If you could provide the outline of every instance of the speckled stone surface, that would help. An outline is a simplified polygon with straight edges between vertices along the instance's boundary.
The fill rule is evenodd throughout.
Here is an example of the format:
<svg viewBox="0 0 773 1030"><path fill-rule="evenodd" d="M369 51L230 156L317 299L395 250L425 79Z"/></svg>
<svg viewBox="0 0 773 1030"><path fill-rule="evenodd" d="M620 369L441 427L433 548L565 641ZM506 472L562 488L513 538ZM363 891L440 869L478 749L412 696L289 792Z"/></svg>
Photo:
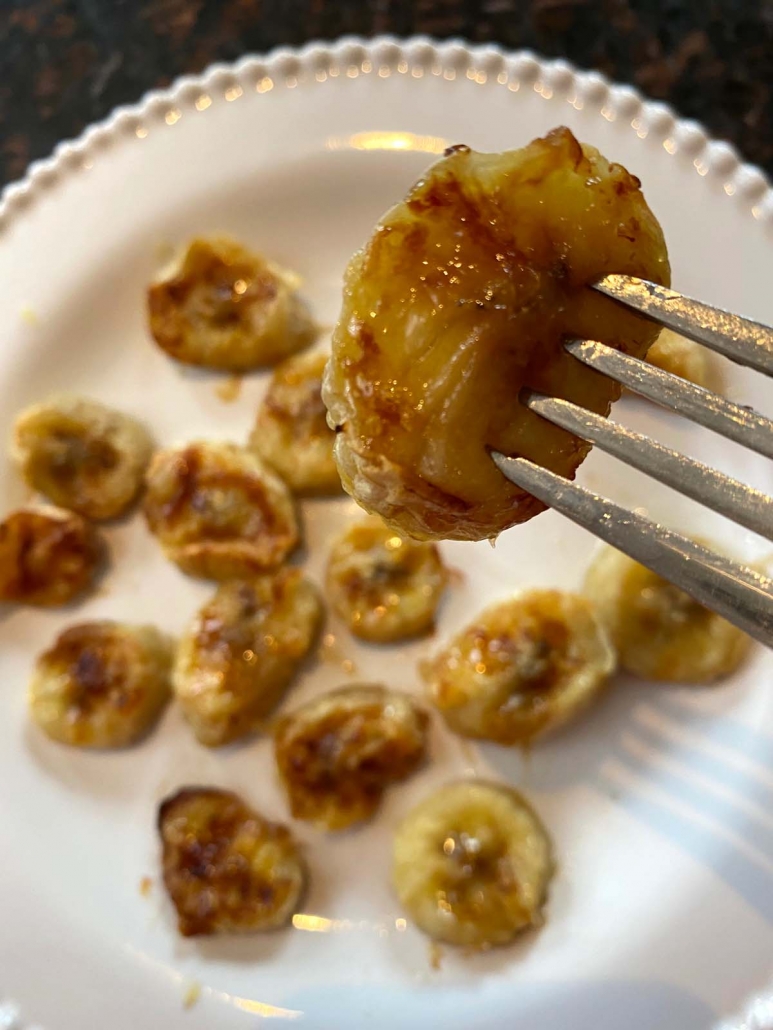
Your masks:
<svg viewBox="0 0 773 1030"><path fill-rule="evenodd" d="M440 38L462 36L476 42L496 42L510 48L528 47L548 56L561 56L583 68L596 68L615 80L632 83L649 96L669 101L681 114L701 120L715 136L734 142L744 157L773 173L773 0L475 0L0 0L0 176L4 182L20 177L30 160L48 154L59 139L74 137L90 122L103 118L117 104L136 101L148 89L165 85L180 74L198 72L214 61L235 59L244 53L351 33L366 35L427 33Z"/></svg>

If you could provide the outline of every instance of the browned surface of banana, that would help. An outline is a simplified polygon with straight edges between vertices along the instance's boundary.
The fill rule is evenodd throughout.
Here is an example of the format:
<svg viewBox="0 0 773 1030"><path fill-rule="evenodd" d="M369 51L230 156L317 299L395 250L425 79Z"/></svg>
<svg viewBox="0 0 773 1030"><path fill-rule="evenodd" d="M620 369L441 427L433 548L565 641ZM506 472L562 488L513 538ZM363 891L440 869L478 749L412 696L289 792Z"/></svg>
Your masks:
<svg viewBox="0 0 773 1030"><path fill-rule="evenodd" d="M621 391L617 383L576 362L561 346L567 337L589 338L642 358L658 333L657 327L586 287L606 273L630 274L668 285L670 272L662 230L643 197L637 178L561 127L520 150L485 155L463 147L452 148L379 223L363 250L354 256L346 274L343 305L322 392L337 434L335 452L344 487L364 507L414 538L488 539L543 510L543 504L506 480L490 460L489 449L524 457L571 478L590 446L521 405L518 394L525 386L605 415Z"/></svg>
<svg viewBox="0 0 773 1030"><path fill-rule="evenodd" d="M144 511L149 528L159 540L167 557L189 574L219 580L258 574L279 565L298 543L299 532L294 503L283 481L248 450L231 443L199 441L159 451L154 455L147 473L147 488Z"/></svg>
<svg viewBox="0 0 773 1030"><path fill-rule="evenodd" d="M75 624L59 635L52 647L37 659L29 691L29 702L33 719L48 736L63 743L84 748L119 748L133 743L146 734L160 716L170 696L170 676L173 648L170 640L151 626L132 626L107 620Z"/></svg>
<svg viewBox="0 0 773 1030"><path fill-rule="evenodd" d="M327 412L321 397L321 386L327 355L318 351L289 358L276 368L260 405L249 443L250 448L279 473L294 493L302 495L326 495L341 493L341 483L333 455L334 434L327 423Z"/></svg>
<svg viewBox="0 0 773 1030"><path fill-rule="evenodd" d="M369 819L375 812L386 789L413 773L425 757L428 718L408 694L373 685L359 685L338 689L322 695L282 718L275 729L275 754L280 775L287 791L293 816L313 823L323 829L335 831Z"/></svg>
<svg viewBox="0 0 773 1030"><path fill-rule="evenodd" d="M554 869L551 841L537 814L517 792L505 786L476 780L451 784L433 793L409 812L396 831L393 850L393 885L406 912L426 934L438 941L480 949L509 943L515 936L544 922L543 910Z"/></svg>
<svg viewBox="0 0 773 1030"><path fill-rule="evenodd" d="M132 418L93 400L63 395L25 409L16 419L12 452L28 484L56 504L94 520L111 519L123 513L135 499L142 485L144 472L151 454L152 442L145 428Z"/></svg>
<svg viewBox="0 0 773 1030"><path fill-rule="evenodd" d="M194 239L180 256L171 270L148 288L148 314L151 334L160 347L173 358L184 363L218 369L242 371L271 364L309 345L316 336L316 329L305 306L297 294L293 275L233 240L223 237Z"/></svg>
<svg viewBox="0 0 773 1030"><path fill-rule="evenodd" d="M727 677L738 668L749 653L752 640L739 629L700 604L680 589L613 548L605 547L599 553L586 574L585 592L594 603L618 653L621 667L640 678L691 684L707 684Z"/></svg>
<svg viewBox="0 0 773 1030"><path fill-rule="evenodd" d="M106 550L95 528L76 513L48 506L19 509L10 513L0 523L0 601L50 607L64 605L86 593L91 588L104 561Z"/></svg>
<svg viewBox="0 0 773 1030"><path fill-rule="evenodd" d="M327 565L326 580L327 596L333 608L357 637L374 642L385 643L403 641L433 630L436 611L449 577L435 544L410 540L391 529L380 519L372 517L352 525L333 544Z"/></svg>
<svg viewBox="0 0 773 1030"><path fill-rule="evenodd" d="M442 651L422 668L430 697L450 728L466 737L486 739L507 745L526 744L575 718L600 694L616 664L610 640L587 599L555 590L534 589L485 609L469 626L456 635Z"/></svg>
<svg viewBox="0 0 773 1030"><path fill-rule="evenodd" d="M181 639L173 673L174 692L198 740L208 746L223 745L262 727L289 685L299 665L313 644L322 618L322 606L316 587L297 569L283 569L274 574L224 583L196 615L191 626Z"/></svg>
<svg viewBox="0 0 773 1030"><path fill-rule="evenodd" d="M289 830L262 817L232 792L213 788L188 787L161 802L158 814L158 828L161 839L164 884L177 912L179 933L184 936L253 932L278 928L289 922L306 889L307 873L302 855Z"/></svg>

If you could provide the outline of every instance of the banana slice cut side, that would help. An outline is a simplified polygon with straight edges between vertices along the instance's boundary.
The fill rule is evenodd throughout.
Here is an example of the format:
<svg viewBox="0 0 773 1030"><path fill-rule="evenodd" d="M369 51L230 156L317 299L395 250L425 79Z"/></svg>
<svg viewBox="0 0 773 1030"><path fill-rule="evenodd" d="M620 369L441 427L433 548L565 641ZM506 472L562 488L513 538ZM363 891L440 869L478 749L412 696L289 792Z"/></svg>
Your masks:
<svg viewBox="0 0 773 1030"><path fill-rule="evenodd" d="M608 637L587 599L553 590L532 590L488 608L422 668L431 700L452 730L464 736L490 740L507 745L526 744L573 719L600 694L615 666L615 656Z"/></svg>
<svg viewBox="0 0 773 1030"><path fill-rule="evenodd" d="M85 593L91 587L103 562L106 550L95 528L78 514L49 506L15 510L0 522L0 602L12 602L44 607L61 606Z"/></svg>
<svg viewBox="0 0 773 1030"><path fill-rule="evenodd" d="M421 929L436 941L475 948L508 944L518 933L544 923L543 909L554 868L551 842L536 813L514 789L476 781L456 783L442 788L418 804L401 823L395 835L393 857L393 885L403 908Z"/></svg>
<svg viewBox="0 0 773 1030"><path fill-rule="evenodd" d="M167 557L189 574L219 580L255 575L278 566L299 542L299 530L293 501L283 481L255 455L232 443L200 441L159 451L154 456L148 470L144 512L149 529L158 538Z"/></svg>
<svg viewBox="0 0 773 1030"><path fill-rule="evenodd" d="M647 353L647 362L665 371L705 388L712 388L713 384L712 365L710 352L700 345L668 329L663 329Z"/></svg>
<svg viewBox="0 0 773 1030"><path fill-rule="evenodd" d="M344 487L368 512L382 516L395 529L417 539L486 539L545 510L540 502L505 479L490 460L490 449L523 457L571 479L591 446L532 412L519 401L522 387L569 400L604 416L621 393L619 385L580 364L562 348L565 337L593 339L642 359L657 335L657 327L586 287L607 273L623 273L670 285L669 265L662 230L641 193L639 180L617 163L607 161L594 147L581 144L567 128L558 128L521 149L494 154L478 153L465 146L452 147L381 220L363 249L353 256L345 276L342 310L332 340L332 354L322 391L336 435L335 454Z"/></svg>
<svg viewBox="0 0 773 1030"><path fill-rule="evenodd" d="M161 349L179 362L216 369L242 371L271 364L309 345L318 333L307 309L296 292L295 276L229 238L218 237L211 239L193 239L167 275L148 288L148 315L151 334Z"/></svg>
<svg viewBox="0 0 773 1030"><path fill-rule="evenodd" d="M605 546L587 572L584 588L587 595L594 603L618 653L621 667L640 678L689 684L707 684L730 675L740 666L750 650L751 640L746 634L694 600L687 594L617 550Z"/></svg>
<svg viewBox="0 0 773 1030"><path fill-rule="evenodd" d="M12 453L27 483L57 505L97 521L111 519L123 513L135 499L142 485L143 475L151 454L152 442L145 428L129 416L89 399L63 395L25 409L16 419Z"/></svg>
<svg viewBox="0 0 773 1030"><path fill-rule="evenodd" d="M231 581L220 586L211 600L203 606L180 641L173 674L174 693L199 742L208 746L220 746L261 728L289 685L299 665L312 646L322 619L322 605L316 587L296 569L283 569L272 576L257 577L248 581Z"/></svg>
<svg viewBox="0 0 773 1030"><path fill-rule="evenodd" d="M379 518L369 518L353 525L334 543L328 562L326 581L327 594L333 608L346 622L351 632L360 638L379 643L396 642L432 631L435 614L449 575L434 544L410 540L389 528Z"/></svg>
<svg viewBox="0 0 773 1030"><path fill-rule="evenodd" d="M260 406L248 446L279 473L294 493L302 495L340 494L342 487L333 454L334 434L327 424L326 409L321 397L321 383L327 357L324 353L315 352L291 357L276 368Z"/></svg>
<svg viewBox="0 0 773 1030"><path fill-rule="evenodd" d="M33 719L50 738L73 746L87 748L118 748L131 744L143 736L159 718L170 696L170 674L173 652L172 642L151 626L135 626L104 620L75 625L61 633L52 647L38 658L30 685L29 702Z"/></svg>
<svg viewBox="0 0 773 1030"><path fill-rule="evenodd" d="M392 784L403 780L416 770L425 756L428 718L409 695L374 685L359 685L338 689L321 696L279 720L275 730L275 755L280 776L287 791L293 816L311 822L323 829L335 831L369 819L375 812L386 789Z"/></svg>
<svg viewBox="0 0 773 1030"><path fill-rule="evenodd" d="M184 936L253 932L278 928L288 923L302 898L307 883L307 870L298 846L287 829L264 818L247 805L234 793L213 788L189 787L164 800L158 811L158 828L162 844L163 879L168 893L177 911L179 932Z"/></svg>

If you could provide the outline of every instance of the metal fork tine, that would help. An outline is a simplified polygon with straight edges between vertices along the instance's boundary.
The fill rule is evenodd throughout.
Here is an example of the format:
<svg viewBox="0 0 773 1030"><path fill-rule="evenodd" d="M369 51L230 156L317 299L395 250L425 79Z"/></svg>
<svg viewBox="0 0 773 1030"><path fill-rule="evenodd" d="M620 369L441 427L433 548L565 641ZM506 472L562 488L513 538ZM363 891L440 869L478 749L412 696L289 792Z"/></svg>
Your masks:
<svg viewBox="0 0 773 1030"><path fill-rule="evenodd" d="M736 362L773 376L773 328L711 306L649 281L624 275L611 274L592 284L593 288L656 322L714 350Z"/></svg>
<svg viewBox="0 0 773 1030"><path fill-rule="evenodd" d="M595 341L575 340L565 343L565 349L580 361L618 381L637 393L769 458L773 458L773 421L752 410L739 406L712 392Z"/></svg>
<svg viewBox="0 0 773 1030"><path fill-rule="evenodd" d="M523 398L523 403L542 417L595 444L605 451L757 533L773 541L773 498L645 436L567 401L532 393Z"/></svg>
<svg viewBox="0 0 773 1030"><path fill-rule="evenodd" d="M773 647L773 579L724 557L646 518L628 510L522 458L510 458L493 451L492 457L498 468L509 480L682 589L767 646Z"/></svg>

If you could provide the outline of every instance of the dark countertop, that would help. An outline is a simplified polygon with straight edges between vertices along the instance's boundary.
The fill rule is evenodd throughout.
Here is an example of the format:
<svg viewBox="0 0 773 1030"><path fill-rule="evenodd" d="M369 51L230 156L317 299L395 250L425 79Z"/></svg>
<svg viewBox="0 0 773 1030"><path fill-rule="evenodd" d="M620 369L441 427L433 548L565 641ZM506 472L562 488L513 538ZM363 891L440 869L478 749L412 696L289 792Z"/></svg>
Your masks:
<svg viewBox="0 0 773 1030"><path fill-rule="evenodd" d="M598 69L614 80L633 83L648 95L670 102L681 114L701 120L713 134L735 144L745 158L773 172L773 0L464 0L0 0L0 181L18 179L31 159L47 155L59 139L76 136L88 123L105 117L116 104L136 101L148 89L165 85L180 74L200 71L212 62L317 38L332 39L344 33L453 36L515 48L528 47L547 56L561 56L581 67Z"/></svg>

